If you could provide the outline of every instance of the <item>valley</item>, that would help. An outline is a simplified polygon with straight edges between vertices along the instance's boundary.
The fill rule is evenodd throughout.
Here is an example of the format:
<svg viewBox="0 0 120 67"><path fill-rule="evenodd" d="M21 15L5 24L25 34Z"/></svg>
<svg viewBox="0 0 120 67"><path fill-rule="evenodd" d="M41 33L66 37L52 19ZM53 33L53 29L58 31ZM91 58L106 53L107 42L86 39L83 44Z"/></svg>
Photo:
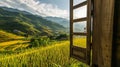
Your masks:
<svg viewBox="0 0 120 67"><path fill-rule="evenodd" d="M88 66L72 58L69 58L70 53L69 46L69 32L68 27L69 29L68 21L64 20L66 19L58 18L57 20L53 20L43 17L36 15L34 15L28 12L10 8L4 7L0 7L0 66L4 67L8 66L6 67L85 67L83 66L87 67ZM86 40L85 36L80 38L76 38L75 41L74 41L77 46L86 48L85 42ZM51 19L56 19L55 17ZM79 43L79 42L81 42L80 46ZM63 21L58 21L61 20ZM63 23L60 23L61 22Z"/></svg>

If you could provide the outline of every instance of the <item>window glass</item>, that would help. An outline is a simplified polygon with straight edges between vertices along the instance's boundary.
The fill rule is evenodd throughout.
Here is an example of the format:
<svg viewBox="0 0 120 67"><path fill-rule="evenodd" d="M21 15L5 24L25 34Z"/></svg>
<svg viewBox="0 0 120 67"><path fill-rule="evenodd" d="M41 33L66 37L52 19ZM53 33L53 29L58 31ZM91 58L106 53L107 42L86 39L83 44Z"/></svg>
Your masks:
<svg viewBox="0 0 120 67"><path fill-rule="evenodd" d="M82 47L82 48L86 48L86 36L74 35L73 38L73 46Z"/></svg>
<svg viewBox="0 0 120 67"><path fill-rule="evenodd" d="M84 6L76 9L74 9L73 14L73 19L84 18L82 17L87 17L87 5Z"/></svg>
<svg viewBox="0 0 120 67"><path fill-rule="evenodd" d="M73 32L86 32L87 31L86 26L86 21L82 21L84 22L75 22L73 25Z"/></svg>
<svg viewBox="0 0 120 67"><path fill-rule="evenodd" d="M76 5L85 1L87 0L73 0L73 5Z"/></svg>

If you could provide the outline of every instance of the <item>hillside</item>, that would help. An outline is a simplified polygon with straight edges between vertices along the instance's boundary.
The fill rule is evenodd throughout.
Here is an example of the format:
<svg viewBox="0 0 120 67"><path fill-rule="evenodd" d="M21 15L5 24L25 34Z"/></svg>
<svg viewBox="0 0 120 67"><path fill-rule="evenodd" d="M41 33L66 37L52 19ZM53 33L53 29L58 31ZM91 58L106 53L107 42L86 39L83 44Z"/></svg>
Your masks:
<svg viewBox="0 0 120 67"><path fill-rule="evenodd" d="M50 17L45 17L46 19L57 23L67 28L69 27L69 20L62 18L56 17L52 17L48 16Z"/></svg>
<svg viewBox="0 0 120 67"><path fill-rule="evenodd" d="M47 35L53 35L54 33L55 32L64 31L65 27L64 27L61 25L57 23L47 20L40 16L30 14L30 13L23 11L18 10L16 9L1 7L0 10L0 29L4 30L8 32L16 34L17 31L17 35L19 31L20 33L21 31L22 35L28 34L31 35L36 35L34 34L39 35L44 35L42 34Z"/></svg>
<svg viewBox="0 0 120 67"><path fill-rule="evenodd" d="M69 32L69 24L70 24L69 20L63 18L55 17L45 17L45 19L55 22L65 27L68 32ZM81 23L75 23L74 26L74 31L77 32L83 32L85 27L86 27L86 23L82 22L83 23L79 22Z"/></svg>
<svg viewBox="0 0 120 67"><path fill-rule="evenodd" d="M15 35L4 31L0 30L0 42L8 41L10 40L17 39L21 39L25 37Z"/></svg>

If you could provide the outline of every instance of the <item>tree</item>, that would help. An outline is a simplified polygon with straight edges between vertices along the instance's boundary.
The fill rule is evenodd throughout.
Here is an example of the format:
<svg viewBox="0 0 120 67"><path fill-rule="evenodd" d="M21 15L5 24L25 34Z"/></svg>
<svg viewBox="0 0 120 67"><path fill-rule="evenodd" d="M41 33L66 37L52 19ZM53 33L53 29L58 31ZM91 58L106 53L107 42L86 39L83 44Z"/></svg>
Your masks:
<svg viewBox="0 0 120 67"><path fill-rule="evenodd" d="M58 40L67 40L68 39L68 35L66 34L61 34L55 38Z"/></svg>

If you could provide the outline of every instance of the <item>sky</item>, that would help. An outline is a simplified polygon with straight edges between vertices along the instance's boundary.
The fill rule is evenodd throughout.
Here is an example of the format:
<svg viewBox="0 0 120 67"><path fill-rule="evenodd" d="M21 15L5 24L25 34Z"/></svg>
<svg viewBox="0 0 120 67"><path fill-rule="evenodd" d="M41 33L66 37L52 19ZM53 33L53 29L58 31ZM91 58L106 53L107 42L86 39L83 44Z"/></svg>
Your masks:
<svg viewBox="0 0 120 67"><path fill-rule="evenodd" d="M59 17L67 19L69 18L69 0L0 0L0 6L9 7L9 8L13 8L29 12L33 14L38 15L45 17L49 16L54 17ZM74 10L74 14L75 12L74 17L75 18L82 17L86 16L86 7L82 8L78 9L80 10ZM80 2L86 1L84 0L74 0L74 5L79 3Z"/></svg>
<svg viewBox="0 0 120 67"><path fill-rule="evenodd" d="M55 5L59 6L57 7L64 10L69 10L69 0L38 0L41 1L43 3L47 3Z"/></svg>

